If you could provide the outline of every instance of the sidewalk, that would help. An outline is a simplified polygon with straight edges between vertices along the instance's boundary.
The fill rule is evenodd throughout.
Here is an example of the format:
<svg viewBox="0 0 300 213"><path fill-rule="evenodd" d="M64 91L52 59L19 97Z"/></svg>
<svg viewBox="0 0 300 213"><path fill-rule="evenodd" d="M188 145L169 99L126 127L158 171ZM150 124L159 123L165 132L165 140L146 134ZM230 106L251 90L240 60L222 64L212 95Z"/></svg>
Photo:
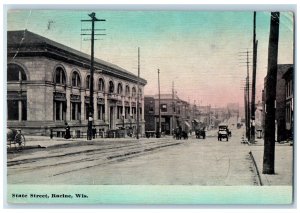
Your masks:
<svg viewBox="0 0 300 213"><path fill-rule="evenodd" d="M250 150L252 153L255 160L261 177L262 183L264 186L285 185L293 185L293 152L294 146L290 146L290 144L289 143L285 143L281 144L277 142L275 144L275 173L274 175L264 174L262 173L263 169L264 142L264 140L262 139L257 139L256 143L252 145L249 145Z"/></svg>
<svg viewBox="0 0 300 213"><path fill-rule="evenodd" d="M140 141L149 140L149 138L142 138L136 139L136 137L115 138L104 138L98 137L94 139L90 140L88 140L85 138L72 138L68 139L53 137L51 140L49 136L25 136L26 140L26 144L25 147L36 148L42 147L45 148L49 147L69 144L74 143L78 143L79 146L81 143L106 142L123 142L136 140L134 141ZM159 139L165 140L164 139L168 140L170 138L167 136Z"/></svg>
<svg viewBox="0 0 300 213"><path fill-rule="evenodd" d="M90 141L89 141L85 138L72 138L68 139L53 137L51 140L49 136L31 136L27 135L25 136L26 140L26 147L49 147L59 145L67 144L77 142L90 142L113 141L124 141L137 140L135 137L115 138L104 138L98 137ZM206 132L206 136L209 137L217 137L217 131L215 130L211 130ZM161 137L161 139L168 139L172 136L164 136L166 137ZM147 138L142 138L142 136L139 140L150 140Z"/></svg>

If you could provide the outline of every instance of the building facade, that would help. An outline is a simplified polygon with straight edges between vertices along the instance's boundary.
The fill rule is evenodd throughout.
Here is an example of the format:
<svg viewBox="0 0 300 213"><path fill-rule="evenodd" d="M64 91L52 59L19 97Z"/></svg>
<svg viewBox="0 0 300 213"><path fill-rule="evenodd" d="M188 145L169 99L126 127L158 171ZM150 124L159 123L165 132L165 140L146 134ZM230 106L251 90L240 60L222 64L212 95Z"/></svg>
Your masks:
<svg viewBox="0 0 300 213"><path fill-rule="evenodd" d="M90 88L91 79L90 74L90 56L41 36L25 30L26 31L9 31L7 37L7 122L8 128L18 128L22 129L24 133L45 135L49 133L50 128L58 132L63 131L66 121L70 126L72 130L86 132L88 120ZM144 87L147 82L133 74L113 64L95 58L94 69L93 88L94 86L93 103L94 112L93 117L93 123L98 130L104 131L122 128L136 128L138 106L140 114L140 127L142 135L145 129L144 114Z"/></svg>
<svg viewBox="0 0 300 213"><path fill-rule="evenodd" d="M144 100L145 108L145 130L148 131L156 131L155 124L155 100L153 96L145 96Z"/></svg>
<svg viewBox="0 0 300 213"><path fill-rule="evenodd" d="M286 131L286 127L288 128L290 127L286 124L287 114L289 114L287 111L291 108L286 106L290 99L290 93L292 90L287 91L287 87L291 87L286 85L286 80L284 79L285 73L289 72L288 71L293 69L293 64L278 64L277 69L276 90L276 101L275 122L275 138L278 142L286 140L288 136L288 132ZM266 111L265 107L266 93L264 88L262 96L263 108L263 117L262 119L264 123L265 121L265 115ZM265 88L266 86L266 78L265 76L264 83ZM263 123L263 127L264 129L264 125Z"/></svg>
<svg viewBox="0 0 300 213"><path fill-rule="evenodd" d="M285 129L287 138L293 138L294 118L294 83L293 78L294 68L292 67L290 67L284 74L282 77L285 81Z"/></svg>
<svg viewBox="0 0 300 213"><path fill-rule="evenodd" d="M186 125L191 129L191 119L192 109L189 103L183 100L179 99L177 95L167 94L160 94L160 106L159 103L159 95L149 96L145 96L145 118L147 125L146 131L158 131L159 125L159 111L160 109L161 119L160 118L161 125L161 132L168 135L172 134L172 130L180 126ZM152 110L154 106L154 111Z"/></svg>

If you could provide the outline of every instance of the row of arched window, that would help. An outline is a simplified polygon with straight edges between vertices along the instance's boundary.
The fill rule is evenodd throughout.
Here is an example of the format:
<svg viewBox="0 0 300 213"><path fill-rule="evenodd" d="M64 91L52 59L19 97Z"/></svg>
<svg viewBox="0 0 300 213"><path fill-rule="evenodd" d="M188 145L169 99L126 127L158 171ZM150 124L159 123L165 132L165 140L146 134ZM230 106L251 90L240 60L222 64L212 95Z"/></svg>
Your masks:
<svg viewBox="0 0 300 213"><path fill-rule="evenodd" d="M56 68L55 77L56 75L55 82L53 83L65 85L66 84L66 80L65 73L61 67L57 67L59 68ZM73 71L72 74L72 80L71 85L74 87L81 87L81 80L78 71ZM105 82L103 78L99 78L98 81L98 87L97 89L104 92L105 90ZM110 80L109 83L108 88L108 92L111 93L115 93L115 86L114 82ZM90 88L90 84L91 80L90 75L87 75L86 78L85 85L86 87L84 88L88 89ZM123 85L120 83L118 83L117 88L116 94L123 94ZM126 85L125 88L125 94L126 96L130 96L130 89L129 85ZM136 95L136 88L134 87L132 87L131 93L132 91L132 96L135 97ZM139 92L141 93L141 88Z"/></svg>
<svg viewBox="0 0 300 213"><path fill-rule="evenodd" d="M55 82L53 83L65 85L66 84L66 80L65 73L61 67L57 67L55 73ZM72 74L72 80L71 85L74 87L81 87L81 80L78 71L73 71ZM105 91L105 82L103 78L99 78L98 81L98 88L96 88L100 91ZM114 93L115 91L115 86L113 81L109 81L108 90L109 93ZM91 83L90 75L87 75L85 83L86 89L89 89L90 87L90 81ZM118 83L117 88L117 94L123 94L123 87L121 83ZM125 94L126 96L130 96L130 89L129 85L126 85L125 88ZM136 95L136 88L134 87L132 87L132 96L135 97ZM140 92L141 94L141 90L140 88Z"/></svg>
<svg viewBox="0 0 300 213"><path fill-rule="evenodd" d="M22 81L27 80L26 74L22 67L16 64L8 64L7 80L10 81ZM66 85L66 76L65 72L63 68L59 66L55 70L54 78L53 79L54 83L64 85ZM82 87L81 78L78 71L74 70L72 73L71 84L71 86L76 87ZM105 90L105 82L103 78L99 78L98 81L98 86L97 90L104 92ZM114 82L110 80L108 83L108 92L111 93L115 93L115 86ZM119 94L123 94L123 85L120 83L118 83L116 89L116 93ZM85 88L88 89L90 88L90 81L91 83L90 75L87 75L85 83ZM130 89L129 85L125 85L125 94L126 96L130 96ZM131 96L135 97L137 92L135 87L132 87L131 92ZM140 94L141 94L141 89L139 90Z"/></svg>

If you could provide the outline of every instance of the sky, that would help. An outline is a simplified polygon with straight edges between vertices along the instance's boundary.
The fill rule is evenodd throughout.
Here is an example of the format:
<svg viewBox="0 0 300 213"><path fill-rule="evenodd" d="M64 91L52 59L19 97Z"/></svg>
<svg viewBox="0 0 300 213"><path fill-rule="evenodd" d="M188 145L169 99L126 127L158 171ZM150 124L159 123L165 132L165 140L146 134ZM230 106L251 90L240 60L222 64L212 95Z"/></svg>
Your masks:
<svg viewBox="0 0 300 213"><path fill-rule="evenodd" d="M132 11L100 10L92 11L70 10L9 10L7 14L7 30L28 30L83 52L90 54L90 37L80 35L82 29L91 29L90 22L81 22L82 19L89 19L88 13L95 12L97 18L107 20L103 22L96 22L95 29L106 29L97 33L105 33L105 36L96 36L95 47L95 57L115 64L135 74L138 72L138 46L140 50L141 77L148 81L144 91L145 95L153 95L158 93L158 77L157 70L160 69L160 75L161 93L172 93L172 81L179 97L187 101L201 105L224 106L228 103L239 103L241 107L244 101L243 88L247 71L245 51L250 51L249 59L252 63L253 11L178 11ZM257 12L257 26L256 31L258 43L257 76L257 100L261 100L261 92L263 85L263 80L267 72L267 59L270 24L270 12ZM279 49L278 60L279 64L293 63L293 12L281 12L280 17ZM252 65L249 69L252 74Z"/></svg>

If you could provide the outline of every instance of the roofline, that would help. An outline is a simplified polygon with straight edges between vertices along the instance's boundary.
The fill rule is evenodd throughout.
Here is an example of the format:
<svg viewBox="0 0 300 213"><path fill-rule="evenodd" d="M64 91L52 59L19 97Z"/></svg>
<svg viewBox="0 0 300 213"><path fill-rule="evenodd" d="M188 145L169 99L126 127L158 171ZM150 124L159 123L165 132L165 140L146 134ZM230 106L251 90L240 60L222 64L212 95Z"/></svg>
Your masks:
<svg viewBox="0 0 300 213"><path fill-rule="evenodd" d="M29 45L37 48L30 52L26 49L22 53L22 45L18 44L11 44L7 43L7 56L14 56L18 50L18 56L35 56L36 53L39 56L44 56L52 58L57 58L61 60L67 61L68 63L76 61L76 65L86 68L90 68L90 55L67 46L47 38L35 33L26 30L26 32L32 34L38 38L40 38L42 41ZM132 81L136 83L141 82L139 83L144 86L148 83L145 79L141 78L126 70L122 68L117 65L104 61L98 58L94 58L94 63L95 69L103 70L103 73L113 75L117 77ZM7 33L11 33L24 32L24 30L18 30L14 31L7 31ZM69 57L66 56L71 56L71 60Z"/></svg>

